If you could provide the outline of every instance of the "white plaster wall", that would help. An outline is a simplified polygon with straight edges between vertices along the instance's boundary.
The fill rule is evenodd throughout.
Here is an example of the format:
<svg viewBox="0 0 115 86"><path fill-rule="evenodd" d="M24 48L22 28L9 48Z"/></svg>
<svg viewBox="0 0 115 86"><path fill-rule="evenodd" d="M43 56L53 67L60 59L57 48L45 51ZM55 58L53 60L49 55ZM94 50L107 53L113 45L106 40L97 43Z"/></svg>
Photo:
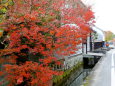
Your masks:
<svg viewBox="0 0 115 86"><path fill-rule="evenodd" d="M83 44L83 50L84 52L82 53L86 54L86 44Z"/></svg>
<svg viewBox="0 0 115 86"><path fill-rule="evenodd" d="M90 37L87 37L87 51L90 51Z"/></svg>

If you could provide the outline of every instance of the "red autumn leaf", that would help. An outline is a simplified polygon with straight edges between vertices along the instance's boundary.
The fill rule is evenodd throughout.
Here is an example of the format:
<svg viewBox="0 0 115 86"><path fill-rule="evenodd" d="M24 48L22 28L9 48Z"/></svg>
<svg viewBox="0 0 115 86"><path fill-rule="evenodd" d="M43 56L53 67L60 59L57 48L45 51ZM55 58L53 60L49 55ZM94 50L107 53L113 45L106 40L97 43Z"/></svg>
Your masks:
<svg viewBox="0 0 115 86"><path fill-rule="evenodd" d="M23 81L23 77L19 77L17 80L17 84L21 84Z"/></svg>

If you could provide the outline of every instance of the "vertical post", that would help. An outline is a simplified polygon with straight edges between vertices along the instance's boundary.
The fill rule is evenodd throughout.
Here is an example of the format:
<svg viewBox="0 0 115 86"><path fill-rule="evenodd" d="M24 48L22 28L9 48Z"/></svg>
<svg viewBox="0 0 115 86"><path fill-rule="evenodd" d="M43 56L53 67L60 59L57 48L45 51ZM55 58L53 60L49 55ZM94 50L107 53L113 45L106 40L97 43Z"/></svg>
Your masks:
<svg viewBox="0 0 115 86"><path fill-rule="evenodd" d="M90 51L92 51L92 34L90 32Z"/></svg>
<svg viewBox="0 0 115 86"><path fill-rule="evenodd" d="M86 55L87 53L87 38L86 40Z"/></svg>
<svg viewBox="0 0 115 86"><path fill-rule="evenodd" d="M84 46L83 46L83 42L82 42L82 53L84 53L84 48L83 48ZM83 40L82 40L83 41Z"/></svg>

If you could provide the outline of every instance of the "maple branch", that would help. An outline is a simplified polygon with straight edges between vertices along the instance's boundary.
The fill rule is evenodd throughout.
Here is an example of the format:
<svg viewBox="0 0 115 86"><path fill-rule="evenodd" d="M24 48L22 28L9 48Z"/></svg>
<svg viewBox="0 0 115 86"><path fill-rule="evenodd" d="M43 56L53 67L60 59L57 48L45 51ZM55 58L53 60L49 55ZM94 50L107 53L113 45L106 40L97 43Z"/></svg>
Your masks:
<svg viewBox="0 0 115 86"><path fill-rule="evenodd" d="M33 0L31 0L30 3L30 15L32 11Z"/></svg>

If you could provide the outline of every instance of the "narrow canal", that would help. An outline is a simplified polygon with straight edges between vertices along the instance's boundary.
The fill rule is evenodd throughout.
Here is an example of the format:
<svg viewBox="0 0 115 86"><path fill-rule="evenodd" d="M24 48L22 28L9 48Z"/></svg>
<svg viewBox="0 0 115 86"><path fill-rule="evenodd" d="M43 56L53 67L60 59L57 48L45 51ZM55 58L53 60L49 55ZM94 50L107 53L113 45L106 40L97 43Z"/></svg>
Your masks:
<svg viewBox="0 0 115 86"><path fill-rule="evenodd" d="M84 62L83 68L80 74L77 76L76 77L71 83L71 84L67 86L81 86L86 78L89 74L93 68L99 60L101 57L95 57L93 58L84 58L83 60L83 64Z"/></svg>

